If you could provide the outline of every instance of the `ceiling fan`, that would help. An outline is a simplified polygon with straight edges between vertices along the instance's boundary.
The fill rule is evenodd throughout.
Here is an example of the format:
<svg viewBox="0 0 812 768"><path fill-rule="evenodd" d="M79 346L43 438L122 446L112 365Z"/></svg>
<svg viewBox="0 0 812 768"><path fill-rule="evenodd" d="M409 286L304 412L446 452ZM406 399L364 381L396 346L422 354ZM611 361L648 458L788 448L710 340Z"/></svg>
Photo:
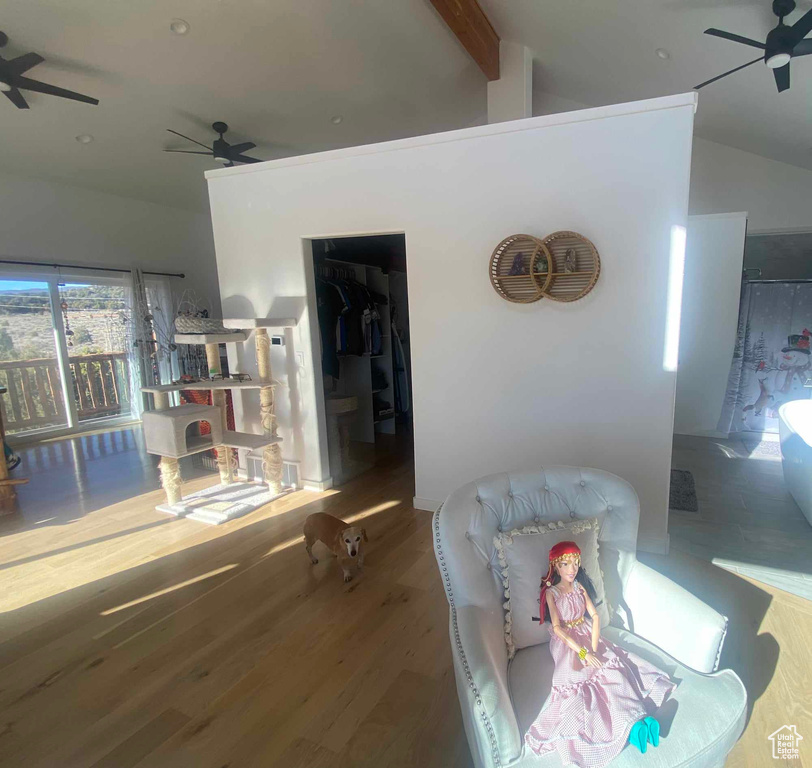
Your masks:
<svg viewBox="0 0 812 768"><path fill-rule="evenodd" d="M812 38L804 39L812 29L812 9L791 26L785 25L782 19L796 8L795 0L773 0L772 9L774 14L779 17L778 25L768 33L765 43L713 28L706 29L704 33L763 50L764 55L696 86L696 90L760 61L764 61L773 72L778 91L782 92L790 88L790 62L792 58L812 54Z"/></svg>
<svg viewBox="0 0 812 768"><path fill-rule="evenodd" d="M99 103L98 99L93 98L71 91L24 77L24 73L38 64L42 63L46 60L38 54L31 52L7 61L0 55L0 90L18 109L28 109L29 106L21 92L23 90L50 95L95 105ZM0 49L8 43L8 36L0 31Z"/></svg>
<svg viewBox="0 0 812 768"><path fill-rule="evenodd" d="M228 130L228 124L219 121L212 124L214 131L219 134L219 138L215 139L211 148L204 144L171 129L166 130L172 133L207 149L207 152L190 150L164 149L163 152L172 152L213 156L217 160L221 162L227 167L233 167L235 162L244 163L257 163L263 161L252 157L242 154L256 147L255 143L247 142L231 145L222 137Z"/></svg>

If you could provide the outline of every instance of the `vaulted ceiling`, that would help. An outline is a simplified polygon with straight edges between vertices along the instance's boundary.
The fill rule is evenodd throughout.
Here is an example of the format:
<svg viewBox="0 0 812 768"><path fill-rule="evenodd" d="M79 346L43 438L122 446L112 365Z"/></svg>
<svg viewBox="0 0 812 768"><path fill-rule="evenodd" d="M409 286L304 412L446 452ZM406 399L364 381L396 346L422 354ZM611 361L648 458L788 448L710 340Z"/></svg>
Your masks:
<svg viewBox="0 0 812 768"><path fill-rule="evenodd" d="M0 27L11 38L3 57L35 51L47 59L28 75L100 99L97 107L29 93L30 110L20 110L0 98L0 172L49 179L203 212L208 207L203 171L219 165L209 157L162 153L163 148L196 149L164 130L169 127L209 144L215 137L210 124L219 119L230 124L229 141L255 141L251 155L266 159L447 130L485 122L487 81L427 0L393 2L313 0L206 0L140 0L136 3L89 0L0 0ZM535 100L542 112L547 94L593 106L687 91L695 84L755 57L745 47L701 34L711 25L761 40L777 22L765 0L565 0L479 0L502 39L521 42L533 50ZM779 95L765 66L756 65L701 91L697 135L812 169L812 56L793 61L792 89ZM169 32L172 18L184 19L191 28L183 37ZM672 57L664 62L654 54L661 47ZM811 5L803 1L788 23ZM94 136L88 145L77 142L78 135Z"/></svg>

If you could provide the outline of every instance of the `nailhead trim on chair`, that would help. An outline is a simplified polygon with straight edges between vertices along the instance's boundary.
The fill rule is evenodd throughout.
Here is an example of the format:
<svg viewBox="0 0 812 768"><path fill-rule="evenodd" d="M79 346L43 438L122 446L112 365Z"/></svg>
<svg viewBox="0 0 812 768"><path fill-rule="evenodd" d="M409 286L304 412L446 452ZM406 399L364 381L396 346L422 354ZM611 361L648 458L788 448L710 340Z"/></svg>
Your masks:
<svg viewBox="0 0 812 768"><path fill-rule="evenodd" d="M721 654L728 629L729 620L727 616L724 616L724 624L722 634L719 641L719 645L713 669L713 672L717 671L720 661Z"/></svg>
<svg viewBox="0 0 812 768"><path fill-rule="evenodd" d="M458 627L454 598L449 575L440 543L439 516L443 506L442 504L434 514L434 524L435 546L442 573L444 585L451 612L454 635L458 654L463 666L468 684L474 695L476 703L480 710L480 717L489 737L494 765L501 768L501 760L494 730L483 704L479 691L474 681L464 652Z"/></svg>

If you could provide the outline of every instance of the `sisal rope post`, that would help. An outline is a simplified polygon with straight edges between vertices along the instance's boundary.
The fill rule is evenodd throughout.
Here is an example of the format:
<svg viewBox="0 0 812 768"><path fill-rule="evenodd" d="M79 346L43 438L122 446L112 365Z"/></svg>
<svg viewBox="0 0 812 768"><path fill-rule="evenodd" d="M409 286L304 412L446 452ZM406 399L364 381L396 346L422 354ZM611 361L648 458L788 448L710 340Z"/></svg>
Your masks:
<svg viewBox="0 0 812 768"><path fill-rule="evenodd" d="M159 468L162 486L166 494L167 502L170 506L182 502L182 478L178 459L164 456L160 460ZM154 410L159 411L169 409L169 398L167 392L154 392L153 397Z"/></svg>
<svg viewBox="0 0 812 768"><path fill-rule="evenodd" d="M233 483L233 471L230 448L223 446L215 447L221 483L225 485ZM205 344L209 376L222 373L219 351L219 345L215 343ZM228 428L227 419L226 395L224 390L211 390L212 396L212 404L220 409L222 426L224 433Z"/></svg>
<svg viewBox="0 0 812 768"><path fill-rule="evenodd" d="M260 381L269 385L260 388L260 407L261 425L265 435L271 437L277 437L277 421L274 410L274 391L271 385L272 375L270 359L270 339L266 328L257 328L255 335L258 369ZM280 445L276 443L265 448L263 452L263 474L271 492L275 494L281 493L282 489L283 465Z"/></svg>
<svg viewBox="0 0 812 768"><path fill-rule="evenodd" d="M174 458L163 456L160 461L160 465L161 483L166 493L168 505L173 505L177 504L181 501L182 497L181 489L182 485L182 479L178 460Z"/></svg>
<svg viewBox="0 0 812 768"><path fill-rule="evenodd" d="M169 408L169 402L168 393L164 392L154 392L153 395L154 410L165 410Z"/></svg>

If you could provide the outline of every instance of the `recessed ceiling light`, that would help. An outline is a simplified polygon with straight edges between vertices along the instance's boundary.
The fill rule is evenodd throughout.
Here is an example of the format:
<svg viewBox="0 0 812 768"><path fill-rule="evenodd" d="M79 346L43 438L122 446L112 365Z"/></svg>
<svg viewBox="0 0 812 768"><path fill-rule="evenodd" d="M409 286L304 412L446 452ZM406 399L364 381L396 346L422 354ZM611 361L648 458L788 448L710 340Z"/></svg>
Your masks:
<svg viewBox="0 0 812 768"><path fill-rule="evenodd" d="M658 57L663 60L667 60L671 58L670 52L663 48L658 48L655 52Z"/></svg>
<svg viewBox="0 0 812 768"><path fill-rule="evenodd" d="M170 24L170 28L171 32L177 35L185 35L189 32L190 28L189 23L182 19L173 19Z"/></svg>
<svg viewBox="0 0 812 768"><path fill-rule="evenodd" d="M91 143L94 139L93 135L86 134L82 134L75 137L76 141L82 144L87 144Z"/></svg>
<svg viewBox="0 0 812 768"><path fill-rule="evenodd" d="M336 115L331 118L331 122L335 125L339 125L342 122L343 118L341 115Z"/></svg>

